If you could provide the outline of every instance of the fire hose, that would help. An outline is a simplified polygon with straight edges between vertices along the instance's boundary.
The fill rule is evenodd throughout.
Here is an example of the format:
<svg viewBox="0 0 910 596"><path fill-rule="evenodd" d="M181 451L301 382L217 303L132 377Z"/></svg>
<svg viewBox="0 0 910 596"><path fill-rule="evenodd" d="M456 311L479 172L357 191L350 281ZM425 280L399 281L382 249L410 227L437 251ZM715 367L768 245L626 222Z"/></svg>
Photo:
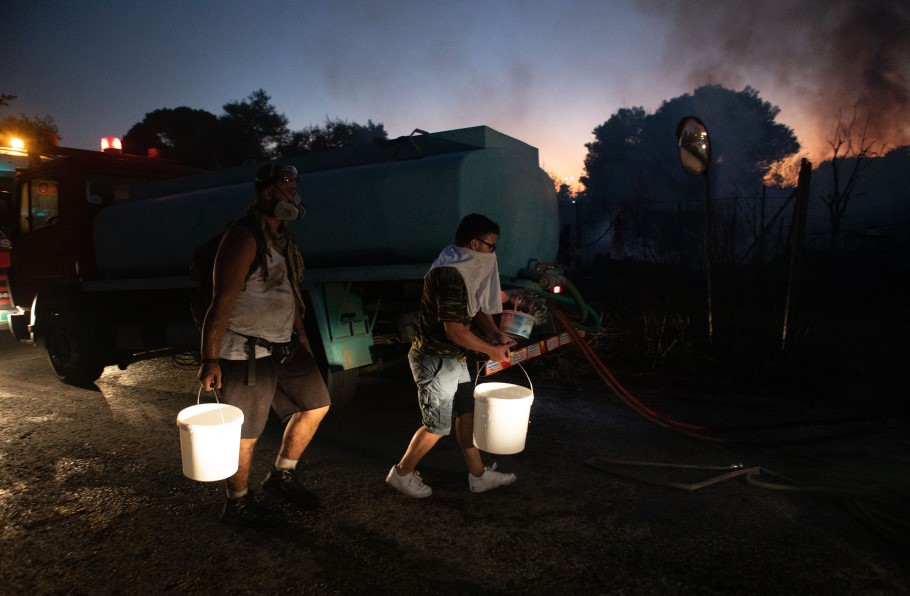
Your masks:
<svg viewBox="0 0 910 596"><path fill-rule="evenodd" d="M581 333L575 327L565 312L557 306L549 309L598 374L611 390L626 404L639 414L648 420L662 427L677 431L690 436L715 441L723 441L723 439L706 434L711 430L705 426L678 421L657 412L644 404L622 385L600 359Z"/></svg>
<svg viewBox="0 0 910 596"><path fill-rule="evenodd" d="M562 309L554 305L549 309L600 377L617 397L645 419L664 428L695 438L728 444L755 444L811 442L865 432L883 420L882 415L858 418L854 415L834 419L778 422L767 424L752 424L728 426L721 428L679 421L658 412L644 404L621 384L578 330L576 325ZM777 430L787 427L794 428L834 423L833 424L851 424L854 428L819 436L785 440L747 440L740 438L734 440L720 436L720 432L770 430Z"/></svg>

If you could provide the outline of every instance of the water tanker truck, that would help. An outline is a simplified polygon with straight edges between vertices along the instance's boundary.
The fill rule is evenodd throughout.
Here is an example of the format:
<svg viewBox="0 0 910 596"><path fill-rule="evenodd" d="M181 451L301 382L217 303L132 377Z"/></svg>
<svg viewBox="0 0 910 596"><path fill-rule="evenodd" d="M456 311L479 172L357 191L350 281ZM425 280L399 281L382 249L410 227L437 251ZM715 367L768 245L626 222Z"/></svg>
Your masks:
<svg viewBox="0 0 910 596"><path fill-rule="evenodd" d="M400 352L410 343L422 277L443 246L452 242L456 223L467 213L481 212L502 225L497 254L504 285L519 277L519 272L556 259L559 229L556 199L552 181L539 166L537 149L486 126L435 133L416 133L396 140L281 159L299 170L298 187L307 209L305 219L291 224L307 266L303 286L308 304L308 333L334 395L349 394L360 370L380 366L389 355ZM9 319L15 337L43 344L54 372L65 382L79 384L97 380L106 365L126 365L145 358L198 351L199 335L188 306L196 284L188 276L193 249L225 228L226 223L243 215L254 199L252 180L260 164L187 175L159 175L156 181L131 186L128 199L108 202L87 200L83 190L73 197L60 196L58 221L29 231L12 225L12 296L31 304ZM67 202L89 202L91 218L65 220ZM18 191L11 212L37 218L27 203L28 191ZM20 172L20 188L37 188L28 170ZM45 165L44 179L51 178L53 161ZM39 231L46 235L43 245L33 241Z"/></svg>

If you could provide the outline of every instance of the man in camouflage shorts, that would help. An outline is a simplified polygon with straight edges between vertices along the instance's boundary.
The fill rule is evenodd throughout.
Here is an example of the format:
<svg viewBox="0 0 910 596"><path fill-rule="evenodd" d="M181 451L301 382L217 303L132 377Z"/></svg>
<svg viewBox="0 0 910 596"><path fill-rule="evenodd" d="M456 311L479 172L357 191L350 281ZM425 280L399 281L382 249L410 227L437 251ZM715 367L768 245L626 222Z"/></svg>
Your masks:
<svg viewBox="0 0 910 596"><path fill-rule="evenodd" d="M509 347L516 342L497 328L491 315L501 313L501 295L495 249L500 230L497 224L481 214L470 214L463 218L456 231L455 244L445 247L425 277L418 315L418 329L408 357L417 389L423 425L416 431L401 461L389 471L385 481L393 488L413 498L424 498L432 495L432 489L423 482L415 467L441 437L450 434L454 416L455 435L469 471L468 480L470 492L484 492L516 481L515 474L502 473L484 465L480 451L473 443L474 406L473 389L466 362L467 350L485 353L491 361L509 361ZM475 322L487 339L481 339L470 328Z"/></svg>

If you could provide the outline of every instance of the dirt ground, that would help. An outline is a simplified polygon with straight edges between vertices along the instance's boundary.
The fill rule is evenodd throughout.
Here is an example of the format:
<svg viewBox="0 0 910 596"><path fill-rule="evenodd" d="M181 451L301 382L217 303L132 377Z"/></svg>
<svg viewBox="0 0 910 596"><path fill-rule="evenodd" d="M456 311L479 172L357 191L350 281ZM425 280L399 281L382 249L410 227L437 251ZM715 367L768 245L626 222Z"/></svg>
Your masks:
<svg viewBox="0 0 910 596"><path fill-rule="evenodd" d="M403 369L394 369L361 379L357 395L347 407L330 413L301 465L303 475L326 504L319 512L288 511L290 527L277 531L240 530L217 521L223 498L221 483L198 483L182 476L176 414L196 400L195 370L166 358L138 363L123 371L110 366L94 388L69 388L55 380L38 348L0 343L0 584L2 593L109 594L113 593L282 594L910 594L906 498L910 447L907 420L740 396L680 395L640 389L638 394L652 407L680 419L741 429L729 435L740 442L702 440L658 426L633 411L600 385L545 382L536 384L526 449L520 454L488 457L519 477L514 485L479 496L468 492L465 468L453 440L443 440L419 467L434 496L416 502L392 491L382 481L419 424L413 388ZM282 429L272 421L257 448L254 476L263 477L276 452ZM750 482L744 474L693 491L665 485L669 482L692 483L735 471L732 463L769 471ZM718 469L626 465L605 469L605 460L722 467ZM508 371L499 380L521 384L521 378ZM824 424L795 424L802 420L823 420Z"/></svg>

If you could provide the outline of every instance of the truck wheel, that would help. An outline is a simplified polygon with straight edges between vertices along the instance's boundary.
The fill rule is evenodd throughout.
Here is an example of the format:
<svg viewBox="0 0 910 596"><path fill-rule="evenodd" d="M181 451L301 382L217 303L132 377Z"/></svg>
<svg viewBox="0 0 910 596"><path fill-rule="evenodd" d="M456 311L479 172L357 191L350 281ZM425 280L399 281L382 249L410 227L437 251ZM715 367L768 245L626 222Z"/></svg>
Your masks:
<svg viewBox="0 0 910 596"><path fill-rule="evenodd" d="M53 371L62 382L72 385L83 386L91 383L100 377L103 371L104 367L86 332L71 321L63 319L55 322L48 331L44 339L44 346L48 361Z"/></svg>
<svg viewBox="0 0 910 596"><path fill-rule="evenodd" d="M332 404L332 408L337 410L346 406L353 398L356 391L359 373L358 369L349 369L347 370L329 370L326 374L326 384L328 388Z"/></svg>

